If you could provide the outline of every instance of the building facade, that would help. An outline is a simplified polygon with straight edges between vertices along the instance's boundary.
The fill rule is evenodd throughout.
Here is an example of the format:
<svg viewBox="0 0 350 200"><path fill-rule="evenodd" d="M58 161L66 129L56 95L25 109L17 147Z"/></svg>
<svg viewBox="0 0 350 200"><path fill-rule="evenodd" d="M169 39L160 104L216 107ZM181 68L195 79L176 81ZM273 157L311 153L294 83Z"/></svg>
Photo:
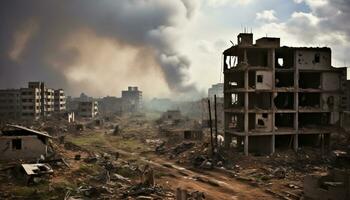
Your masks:
<svg viewBox="0 0 350 200"><path fill-rule="evenodd" d="M340 112L346 109L346 97L345 92L346 68L334 68L331 64L331 48L306 48L280 47L280 38L274 38L266 37L259 39L253 45L253 33L240 33L238 37L238 44L224 51L224 101L225 123L225 140L226 146L230 146L234 140L238 148L243 149L247 156L249 152L266 153L274 153L276 148L285 148L292 147L295 151L304 145L325 145L329 142L330 134L339 124Z"/></svg>

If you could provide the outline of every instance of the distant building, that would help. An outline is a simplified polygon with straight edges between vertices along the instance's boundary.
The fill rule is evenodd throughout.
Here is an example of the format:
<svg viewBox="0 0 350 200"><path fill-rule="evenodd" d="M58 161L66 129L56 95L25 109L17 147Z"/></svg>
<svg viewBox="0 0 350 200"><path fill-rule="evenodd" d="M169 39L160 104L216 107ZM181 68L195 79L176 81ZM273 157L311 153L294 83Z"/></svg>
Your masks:
<svg viewBox="0 0 350 200"><path fill-rule="evenodd" d="M138 87L130 87L129 85L128 90L126 90L122 91L123 113L124 112L139 112L142 106L142 91L138 90Z"/></svg>
<svg viewBox="0 0 350 200"><path fill-rule="evenodd" d="M42 113L41 106L42 105L40 101L41 100L41 96L40 89L36 88L22 88L18 91L20 91L20 98L21 100L19 106L20 104L20 109L21 114L20 118L23 119L39 119Z"/></svg>
<svg viewBox="0 0 350 200"><path fill-rule="evenodd" d="M212 87L208 89L208 98L213 99L214 99L214 95L216 95L216 97L218 97L223 98L224 96L223 90L224 88L224 84L222 83L218 83L213 85L212 86Z"/></svg>
<svg viewBox="0 0 350 200"><path fill-rule="evenodd" d="M66 100L64 92L64 90L60 89L54 91L54 111L57 112L65 111L66 109Z"/></svg>
<svg viewBox="0 0 350 200"><path fill-rule="evenodd" d="M99 109L99 113L106 115L111 114L121 114L122 112L122 98L108 96L106 97L102 97L104 98L100 99L98 105Z"/></svg>
<svg viewBox="0 0 350 200"><path fill-rule="evenodd" d="M39 90L40 92L40 99L41 105L40 103L41 112L41 116L44 117L51 116L51 115L54 111L54 90L46 87L44 82L29 82L28 84L28 88L35 88Z"/></svg>
<svg viewBox="0 0 350 200"><path fill-rule="evenodd" d="M45 101L44 110L46 111L42 112L43 117L44 116L51 116L54 111L54 90L52 89L46 89L45 92L44 99L45 97Z"/></svg>
<svg viewBox="0 0 350 200"><path fill-rule="evenodd" d="M85 118L94 118L98 113L98 105L97 101L91 100L93 101L80 101L78 105L78 116Z"/></svg>
<svg viewBox="0 0 350 200"><path fill-rule="evenodd" d="M8 120L15 119L13 120L22 119L38 119L41 117L46 117L51 115L54 111L54 89L46 88L44 82L29 82L27 88L13 89L8 89L0 90L0 119L4 119ZM63 90L61 90L61 105L65 105L65 101L64 94ZM61 106L61 111L65 110L65 106Z"/></svg>
<svg viewBox="0 0 350 200"><path fill-rule="evenodd" d="M91 97L85 94L86 93L81 93L79 97L78 96L78 101L92 101L93 99L93 97Z"/></svg>
<svg viewBox="0 0 350 200"><path fill-rule="evenodd" d="M22 114L21 111L21 94L20 90L16 89L8 89L6 90L0 90L0 118L15 119L16 119L20 118Z"/></svg>
<svg viewBox="0 0 350 200"><path fill-rule="evenodd" d="M66 101L66 110L70 112L73 112L78 110L79 100L76 98L72 98L71 96L67 96Z"/></svg>

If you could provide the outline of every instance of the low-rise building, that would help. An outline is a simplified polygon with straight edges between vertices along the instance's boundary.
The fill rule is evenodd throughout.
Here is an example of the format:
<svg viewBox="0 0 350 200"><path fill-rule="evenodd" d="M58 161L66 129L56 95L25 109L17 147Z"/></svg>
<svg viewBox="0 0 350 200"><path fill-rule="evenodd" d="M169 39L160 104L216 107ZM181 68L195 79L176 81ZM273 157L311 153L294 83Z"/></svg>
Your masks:
<svg viewBox="0 0 350 200"><path fill-rule="evenodd" d="M52 137L46 133L33 130L22 126L14 125L7 125L4 129L0 131L0 141L1 153L0 160L34 160L39 159L41 155L46 156L48 152L47 150L48 140Z"/></svg>

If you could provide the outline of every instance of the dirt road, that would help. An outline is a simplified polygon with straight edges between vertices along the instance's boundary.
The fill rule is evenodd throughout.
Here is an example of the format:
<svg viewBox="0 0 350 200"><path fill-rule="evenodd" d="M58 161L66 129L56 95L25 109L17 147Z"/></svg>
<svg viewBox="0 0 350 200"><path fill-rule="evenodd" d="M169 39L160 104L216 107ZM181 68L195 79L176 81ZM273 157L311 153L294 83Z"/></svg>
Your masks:
<svg viewBox="0 0 350 200"><path fill-rule="evenodd" d="M137 156L139 160L152 165L157 170L165 175L157 179L157 184L172 188L174 191L178 188L193 190L203 192L205 193L207 199L234 200L238 200L242 199L247 200L266 200L279 199L267 193L260 188L251 186L217 171L201 172L197 172L193 170L184 168L172 162L158 156L154 154L148 157L143 156L121 150L117 150L124 156Z"/></svg>
<svg viewBox="0 0 350 200"><path fill-rule="evenodd" d="M153 158L150 160L141 157L140 159L145 159L145 161L151 164L157 168L167 173L171 174L171 177L162 177L160 181L169 185L172 189L176 190L177 187L200 191L205 193L207 199L220 199L224 200L243 199L250 199L254 200L259 199L278 199L263 191L262 189L245 184L226 175L219 172L215 172L206 173L196 172L192 170L181 167L173 163L166 161L161 158Z"/></svg>

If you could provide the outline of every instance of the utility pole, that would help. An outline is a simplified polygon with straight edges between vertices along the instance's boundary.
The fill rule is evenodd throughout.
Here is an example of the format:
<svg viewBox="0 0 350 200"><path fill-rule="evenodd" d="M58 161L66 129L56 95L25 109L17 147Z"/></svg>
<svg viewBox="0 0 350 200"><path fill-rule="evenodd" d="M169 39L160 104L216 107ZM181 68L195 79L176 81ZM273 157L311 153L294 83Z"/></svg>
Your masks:
<svg viewBox="0 0 350 200"><path fill-rule="evenodd" d="M208 97L208 101L209 117L209 122L210 130L211 142L212 156L214 156L214 151L213 136L212 124L211 109L210 104L210 100Z"/></svg>
<svg viewBox="0 0 350 200"><path fill-rule="evenodd" d="M217 113L217 108L216 95L214 95L214 103L215 119L215 146L217 149L218 145L218 128Z"/></svg>

